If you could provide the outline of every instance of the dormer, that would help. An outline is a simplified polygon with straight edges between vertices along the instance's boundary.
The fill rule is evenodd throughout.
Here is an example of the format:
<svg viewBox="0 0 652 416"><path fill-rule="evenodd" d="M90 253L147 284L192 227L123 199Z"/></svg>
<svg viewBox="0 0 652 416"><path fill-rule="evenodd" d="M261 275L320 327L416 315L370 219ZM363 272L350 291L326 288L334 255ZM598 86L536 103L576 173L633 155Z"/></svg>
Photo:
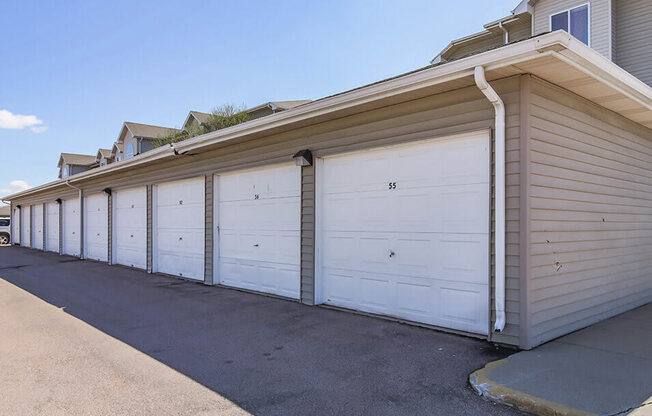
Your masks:
<svg viewBox="0 0 652 416"><path fill-rule="evenodd" d="M165 137L180 130L176 129L163 127L130 122L125 122L121 130L116 143L121 144L123 148L123 158L127 159L150 150L154 147L153 142L158 139Z"/></svg>
<svg viewBox="0 0 652 416"><path fill-rule="evenodd" d="M96 163L100 166L104 166L108 164L113 162L113 160L111 156L111 149L99 149L96 155Z"/></svg>
<svg viewBox="0 0 652 416"><path fill-rule="evenodd" d="M211 117L211 113L205 113L197 111L190 111L183 125L183 130L189 131L197 128L203 123L209 121Z"/></svg>
<svg viewBox="0 0 652 416"><path fill-rule="evenodd" d="M118 162L124 159L123 148L123 144L121 143L115 142L112 147L110 155L112 162Z"/></svg>
<svg viewBox="0 0 652 416"><path fill-rule="evenodd" d="M91 155L87 155L67 153L61 153L60 158L58 163L59 173L58 177L62 179L93 168L99 166L96 161L96 156Z"/></svg>

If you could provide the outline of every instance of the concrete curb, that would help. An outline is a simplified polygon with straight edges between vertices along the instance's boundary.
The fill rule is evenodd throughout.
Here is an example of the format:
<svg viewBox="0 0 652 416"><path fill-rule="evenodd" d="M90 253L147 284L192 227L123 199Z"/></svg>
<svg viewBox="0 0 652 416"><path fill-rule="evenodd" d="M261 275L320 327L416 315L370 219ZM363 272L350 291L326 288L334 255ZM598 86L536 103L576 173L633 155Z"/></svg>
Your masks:
<svg viewBox="0 0 652 416"><path fill-rule="evenodd" d="M593 413L584 411L568 407L559 403L553 402L512 389L492 381L488 378L487 374L491 371L506 364L509 359L504 359L488 363L485 367L474 372L469 377L469 381L474 390L480 395L494 402L518 408L520 410L543 416L597 416Z"/></svg>

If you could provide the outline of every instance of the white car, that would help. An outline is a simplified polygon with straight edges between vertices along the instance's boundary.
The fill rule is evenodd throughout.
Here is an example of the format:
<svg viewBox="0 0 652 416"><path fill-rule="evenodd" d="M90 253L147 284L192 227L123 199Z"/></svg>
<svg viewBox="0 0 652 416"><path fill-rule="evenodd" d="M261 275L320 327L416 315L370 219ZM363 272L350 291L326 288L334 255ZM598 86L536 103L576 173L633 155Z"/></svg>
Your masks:
<svg viewBox="0 0 652 416"><path fill-rule="evenodd" d="M10 218L0 218L0 245L6 245L10 243L11 222Z"/></svg>

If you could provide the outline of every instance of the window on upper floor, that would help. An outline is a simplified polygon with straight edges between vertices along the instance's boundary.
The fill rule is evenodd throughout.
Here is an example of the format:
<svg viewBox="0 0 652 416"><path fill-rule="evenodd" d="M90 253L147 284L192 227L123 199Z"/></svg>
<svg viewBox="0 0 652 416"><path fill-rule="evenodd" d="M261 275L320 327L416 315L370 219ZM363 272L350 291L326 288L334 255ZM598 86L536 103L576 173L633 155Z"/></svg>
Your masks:
<svg viewBox="0 0 652 416"><path fill-rule="evenodd" d="M553 31L562 29L566 31L584 43L589 45L589 5L587 4L555 14L550 16L550 30Z"/></svg>
<svg viewBox="0 0 652 416"><path fill-rule="evenodd" d="M62 169L61 177L63 178L67 178L68 176L68 169L67 165L64 165Z"/></svg>
<svg viewBox="0 0 652 416"><path fill-rule="evenodd" d="M125 159L128 159L134 156L134 148L132 143L128 143L125 150Z"/></svg>

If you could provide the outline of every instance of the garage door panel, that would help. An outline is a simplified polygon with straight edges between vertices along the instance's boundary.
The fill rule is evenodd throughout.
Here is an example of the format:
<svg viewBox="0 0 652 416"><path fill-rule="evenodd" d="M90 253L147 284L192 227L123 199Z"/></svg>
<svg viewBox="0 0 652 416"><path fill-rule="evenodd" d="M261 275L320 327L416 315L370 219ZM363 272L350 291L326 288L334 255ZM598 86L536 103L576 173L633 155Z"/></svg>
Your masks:
<svg viewBox="0 0 652 416"><path fill-rule="evenodd" d="M220 175L217 180L219 184L218 197L219 249L219 279L222 284L289 297L298 298L300 293L300 208L301 171L298 166L286 165Z"/></svg>
<svg viewBox="0 0 652 416"><path fill-rule="evenodd" d="M63 201L63 227L64 231L63 240L63 250L65 254L76 256L80 256L80 205L78 199L69 199Z"/></svg>
<svg viewBox="0 0 652 416"><path fill-rule="evenodd" d="M205 189L205 179L201 177L186 180L160 184L156 188L156 251L157 271L169 274L197 280L204 280L205 220L204 195Z"/></svg>
<svg viewBox="0 0 652 416"><path fill-rule="evenodd" d="M269 293L292 298L297 298L299 295L300 281L300 267L297 265L284 265L274 262L266 262L236 258L222 257L220 264L220 275L223 276L221 283L225 285Z"/></svg>
<svg viewBox="0 0 652 416"><path fill-rule="evenodd" d="M48 251L59 252L59 210L60 206L56 203L48 203L46 207L47 212L46 225L46 248Z"/></svg>
<svg viewBox="0 0 652 416"><path fill-rule="evenodd" d="M31 228L30 224L31 218L31 208L28 206L22 208L21 215L21 235L20 233L21 241L21 246L26 247L31 247Z"/></svg>
<svg viewBox="0 0 652 416"><path fill-rule="evenodd" d="M87 196L85 202L85 216L84 221L86 229L85 234L85 238L86 248L85 257L91 259L102 261L108 261L108 200L106 195L102 194Z"/></svg>
<svg viewBox="0 0 652 416"><path fill-rule="evenodd" d="M43 209L42 205L32 206L33 218L33 239L34 237L33 246L34 248L42 250L43 248Z"/></svg>
<svg viewBox="0 0 652 416"><path fill-rule="evenodd" d="M114 209L113 225L114 229L113 241L115 253L115 263L141 269L147 268L147 192L146 187L135 187L137 188L123 189L114 192L112 202Z"/></svg>
<svg viewBox="0 0 652 416"><path fill-rule="evenodd" d="M321 190L320 276L323 301L334 305L405 318L421 322L486 334L488 317L489 250L489 153L487 136L453 140L433 141L332 157L324 159L318 177Z"/></svg>

